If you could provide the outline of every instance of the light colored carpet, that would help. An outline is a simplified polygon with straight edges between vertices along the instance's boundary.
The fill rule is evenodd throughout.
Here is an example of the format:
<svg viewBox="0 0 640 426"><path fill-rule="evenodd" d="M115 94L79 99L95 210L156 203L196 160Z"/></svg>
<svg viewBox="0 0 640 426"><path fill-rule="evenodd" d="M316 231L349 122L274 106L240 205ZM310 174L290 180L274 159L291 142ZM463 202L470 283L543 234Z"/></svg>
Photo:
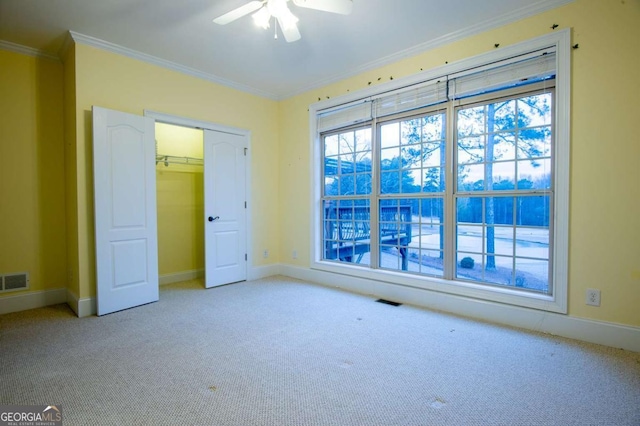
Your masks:
<svg viewBox="0 0 640 426"><path fill-rule="evenodd" d="M159 302L102 317L76 318L65 304L0 316L0 404L61 404L65 425L539 425L640 425L640 354L483 323L404 305L397 307L376 303L372 298L281 277L277 277L204 290L198 281L162 286Z"/></svg>

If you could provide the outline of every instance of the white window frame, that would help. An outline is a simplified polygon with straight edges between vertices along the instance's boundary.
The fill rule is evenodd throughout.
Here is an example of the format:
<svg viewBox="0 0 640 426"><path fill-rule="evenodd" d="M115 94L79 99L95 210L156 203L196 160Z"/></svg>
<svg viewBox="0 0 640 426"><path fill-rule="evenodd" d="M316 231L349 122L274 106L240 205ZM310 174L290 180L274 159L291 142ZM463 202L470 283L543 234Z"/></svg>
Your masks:
<svg viewBox="0 0 640 426"><path fill-rule="evenodd" d="M311 212L312 218L310 230L311 252L310 267L317 270L359 277L409 287L452 294L559 313L567 313L568 276L570 129L570 30L566 29L520 43L439 67L404 78L398 79L342 96L310 105L309 110L311 190ZM386 270L372 269L322 260L322 234L323 218L321 212L322 180L321 141L317 126L317 118L320 111L365 99L444 76L463 72L549 47L554 47L556 51L555 104L554 181L555 186L553 219L552 276L554 289L551 295L538 294L494 286L425 276L419 276Z"/></svg>

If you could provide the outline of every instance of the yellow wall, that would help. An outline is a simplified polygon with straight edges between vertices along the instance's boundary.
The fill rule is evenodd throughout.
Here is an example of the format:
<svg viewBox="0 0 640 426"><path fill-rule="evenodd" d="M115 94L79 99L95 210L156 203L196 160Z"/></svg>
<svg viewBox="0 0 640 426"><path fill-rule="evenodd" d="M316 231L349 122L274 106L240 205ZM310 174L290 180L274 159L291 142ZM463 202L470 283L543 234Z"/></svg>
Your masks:
<svg viewBox="0 0 640 426"><path fill-rule="evenodd" d="M164 275L200 270L204 269L204 218L203 167L199 165L189 165L171 164L165 165L163 161L159 161L156 166L157 206L158 252L159 274ZM156 134L157 153L173 156L203 159L203 131L195 129L156 123Z"/></svg>
<svg viewBox="0 0 640 426"><path fill-rule="evenodd" d="M0 273L28 272L30 276L30 291L66 288L66 261L63 123L63 68L61 62L0 50ZM24 292L2 293L0 297L19 294Z"/></svg>
<svg viewBox="0 0 640 426"><path fill-rule="evenodd" d="M282 201L289 206L280 215L282 261L301 267L309 267L310 199L299 194L309 194L310 182L309 168L310 160L308 115L307 108L319 98L334 97L368 87L369 82L387 81L392 75L395 79L492 50L496 43L505 46L549 33L553 24L558 24L560 29L572 27L572 43L580 46L572 52L571 177L570 212L569 294L569 315L636 326L640 326L640 229L637 222L640 215L640 169L637 162L640 157L640 140L637 129L640 89L637 73L640 68L640 3L636 1L592 0L577 0L569 5L402 60L395 63L280 102L281 158L280 192ZM602 290L602 304L598 308L584 305L586 288L596 288ZM293 260L291 254L294 249L298 251L298 260Z"/></svg>
<svg viewBox="0 0 640 426"><path fill-rule="evenodd" d="M279 236L278 220L280 208L278 189L278 111L276 102L215 84L150 64L78 43L75 47L76 82L77 180L79 295L82 299L95 296L95 267L92 172L91 109L93 105L140 115L146 109L243 129L251 131L251 163L250 202L252 209L250 243L253 248L252 257L254 266L278 262L277 255L263 260L261 253L265 248L274 253Z"/></svg>
<svg viewBox="0 0 640 426"><path fill-rule="evenodd" d="M188 157L198 159L203 159L203 130L162 123L155 123L156 154L159 156L163 155L179 157ZM178 165L172 165L171 170L179 169L180 170L192 170L192 168L185 168ZM202 167L198 170L202 173ZM169 170L168 165L165 169Z"/></svg>
<svg viewBox="0 0 640 426"><path fill-rule="evenodd" d="M66 269L67 273L67 289L77 300L79 297L79 271L78 244L77 171L76 144L76 97L75 92L76 88L75 73L75 46L71 45L62 59L64 67L64 140L65 174L66 235L67 259Z"/></svg>

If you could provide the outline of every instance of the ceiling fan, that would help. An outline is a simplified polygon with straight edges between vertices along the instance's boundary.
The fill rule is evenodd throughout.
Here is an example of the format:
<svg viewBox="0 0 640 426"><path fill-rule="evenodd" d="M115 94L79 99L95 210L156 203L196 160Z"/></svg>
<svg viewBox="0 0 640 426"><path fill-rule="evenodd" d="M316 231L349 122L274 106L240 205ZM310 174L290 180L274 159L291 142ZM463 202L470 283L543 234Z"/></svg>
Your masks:
<svg viewBox="0 0 640 426"><path fill-rule="evenodd" d="M287 42L293 42L299 40L301 36L296 24L299 19L288 9L287 4L288 0L253 0L233 10L214 19L213 22L220 25L225 25L253 12L252 17L256 25L266 29L270 27L270 22L272 18L277 21L284 37ZM351 13L353 4L352 0L291 0L296 6L339 14L347 15ZM277 38L277 27L276 29L275 38Z"/></svg>

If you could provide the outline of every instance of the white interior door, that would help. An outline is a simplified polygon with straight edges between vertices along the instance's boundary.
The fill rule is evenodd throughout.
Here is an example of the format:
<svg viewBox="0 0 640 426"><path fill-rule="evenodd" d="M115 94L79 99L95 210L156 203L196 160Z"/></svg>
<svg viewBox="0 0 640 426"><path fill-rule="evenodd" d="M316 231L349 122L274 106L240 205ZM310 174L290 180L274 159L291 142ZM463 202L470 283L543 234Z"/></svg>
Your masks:
<svg viewBox="0 0 640 426"><path fill-rule="evenodd" d="M246 280L247 273L246 234L246 158L247 138L244 136L204 129L204 167L205 273L205 287L211 287Z"/></svg>
<svg viewBox="0 0 640 426"><path fill-rule="evenodd" d="M93 140L96 260L97 276L97 306L98 316L156 301L159 297L156 204L154 119L110 110L93 106Z"/></svg>

